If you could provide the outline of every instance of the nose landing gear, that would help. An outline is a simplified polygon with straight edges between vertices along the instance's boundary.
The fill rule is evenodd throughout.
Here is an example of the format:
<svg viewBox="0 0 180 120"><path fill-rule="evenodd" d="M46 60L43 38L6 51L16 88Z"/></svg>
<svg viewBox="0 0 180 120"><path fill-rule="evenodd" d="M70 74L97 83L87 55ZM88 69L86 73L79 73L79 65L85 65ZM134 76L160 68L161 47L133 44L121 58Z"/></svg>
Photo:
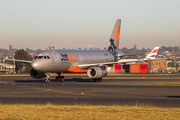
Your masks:
<svg viewBox="0 0 180 120"><path fill-rule="evenodd" d="M60 82L58 81L64 82L65 79L63 75L62 77L60 72L57 77L56 75L56 82Z"/></svg>
<svg viewBox="0 0 180 120"><path fill-rule="evenodd" d="M46 83L50 83L50 78L49 80L50 74L51 73L46 73L45 82Z"/></svg>

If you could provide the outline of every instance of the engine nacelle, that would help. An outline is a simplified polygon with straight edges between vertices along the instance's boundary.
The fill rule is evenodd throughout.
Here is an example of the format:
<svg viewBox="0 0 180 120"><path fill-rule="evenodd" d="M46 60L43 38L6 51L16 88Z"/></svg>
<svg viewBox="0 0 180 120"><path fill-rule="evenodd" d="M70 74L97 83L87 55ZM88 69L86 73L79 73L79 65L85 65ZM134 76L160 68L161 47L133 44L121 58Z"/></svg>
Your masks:
<svg viewBox="0 0 180 120"><path fill-rule="evenodd" d="M31 69L30 72L30 76L33 78L45 78L46 76L44 72L40 72L36 71L33 69Z"/></svg>
<svg viewBox="0 0 180 120"><path fill-rule="evenodd" d="M99 67L90 67L87 72L87 74L90 78L99 79L106 76L107 75L107 71L106 70Z"/></svg>

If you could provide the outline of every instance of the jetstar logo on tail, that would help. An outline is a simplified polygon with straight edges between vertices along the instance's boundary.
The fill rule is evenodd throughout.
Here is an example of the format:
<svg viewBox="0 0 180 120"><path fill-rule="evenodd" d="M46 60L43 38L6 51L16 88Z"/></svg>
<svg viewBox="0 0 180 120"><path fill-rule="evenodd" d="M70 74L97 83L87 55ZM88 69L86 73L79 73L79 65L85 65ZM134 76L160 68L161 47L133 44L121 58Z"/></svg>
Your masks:
<svg viewBox="0 0 180 120"><path fill-rule="evenodd" d="M118 29L115 25L116 34L115 32L114 38L116 38L116 47L118 44L118 40L120 36L119 34L120 26L118 26Z"/></svg>

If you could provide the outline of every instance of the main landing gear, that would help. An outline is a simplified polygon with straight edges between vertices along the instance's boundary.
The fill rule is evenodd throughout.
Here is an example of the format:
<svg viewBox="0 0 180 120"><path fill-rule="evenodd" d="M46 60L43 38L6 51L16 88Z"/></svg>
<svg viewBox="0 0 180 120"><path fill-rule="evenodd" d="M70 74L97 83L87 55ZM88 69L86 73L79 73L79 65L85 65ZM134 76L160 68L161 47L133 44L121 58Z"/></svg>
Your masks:
<svg viewBox="0 0 180 120"><path fill-rule="evenodd" d="M46 83L50 83L50 78L49 80L50 73L46 73L45 82Z"/></svg>
<svg viewBox="0 0 180 120"><path fill-rule="evenodd" d="M58 81L64 82L65 79L63 75L62 77L60 72L57 77L56 75L56 82L60 82Z"/></svg>
<svg viewBox="0 0 180 120"><path fill-rule="evenodd" d="M94 82L102 82L102 78L98 78L100 79L93 79Z"/></svg>

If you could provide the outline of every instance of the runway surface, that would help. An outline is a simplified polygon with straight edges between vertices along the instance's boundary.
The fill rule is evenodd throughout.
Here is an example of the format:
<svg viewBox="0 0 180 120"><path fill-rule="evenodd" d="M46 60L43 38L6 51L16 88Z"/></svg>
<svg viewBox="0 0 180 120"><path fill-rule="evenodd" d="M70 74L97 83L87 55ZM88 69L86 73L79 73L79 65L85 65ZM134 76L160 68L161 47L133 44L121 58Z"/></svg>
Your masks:
<svg viewBox="0 0 180 120"><path fill-rule="evenodd" d="M176 85L160 84L162 83L173 82L180 83L180 75L164 76L149 76L144 79L140 76L109 76L104 78L102 82L94 82L86 76L80 75L82 76L75 76L72 75L64 77L66 78L65 82L55 82L55 76L51 77L51 83L44 83L44 79L33 79L28 76L0 76L0 102L3 104L17 104L21 103L26 104L48 104L46 103L65 105L83 104L90 105L136 105L134 104L143 105L147 105L161 107L180 107L180 85Z"/></svg>

